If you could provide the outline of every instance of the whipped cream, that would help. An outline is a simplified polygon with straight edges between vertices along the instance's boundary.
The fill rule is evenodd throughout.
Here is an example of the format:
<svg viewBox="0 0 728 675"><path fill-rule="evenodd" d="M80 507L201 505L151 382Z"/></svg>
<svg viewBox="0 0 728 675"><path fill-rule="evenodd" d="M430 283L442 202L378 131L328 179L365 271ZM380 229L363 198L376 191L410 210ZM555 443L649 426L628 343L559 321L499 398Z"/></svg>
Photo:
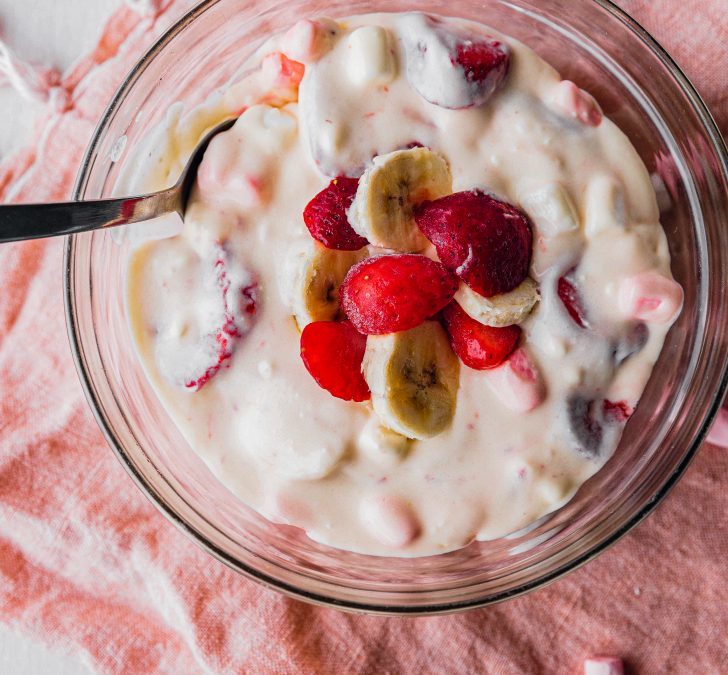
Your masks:
<svg viewBox="0 0 728 675"><path fill-rule="evenodd" d="M269 41L257 54L250 74L184 116L176 105L130 163L117 189L141 193L172 184L204 130L233 113L241 115L233 128L214 139L205 156L184 222L169 216L149 237L132 228L135 245L128 269L128 314L141 361L162 402L188 442L229 490L272 521L302 527L312 540L368 554L414 556L437 554L518 531L568 502L579 487L608 461L620 440L624 419L637 404L682 301L682 292L672 279L668 249L649 174L627 137L602 114L594 98L567 81L525 45L480 25L453 19L432 19L420 14L382 14L303 22ZM428 440L410 440L384 427L369 404L337 400L313 381L298 355L302 311L295 308L296 260L313 245L301 215L307 203L337 175L359 177L376 156L416 145L428 147L448 160L455 192L479 188L523 209L533 222L534 244L531 272L541 299L524 321L521 346L505 365L487 372L461 366L455 416L448 429ZM458 65L447 58L448 44L437 31L443 27L453 36L493 36L512 60L504 82L490 82L485 101L478 101ZM580 327L558 294L563 277L578 290L585 315ZM591 420L598 406L598 432Z"/></svg>

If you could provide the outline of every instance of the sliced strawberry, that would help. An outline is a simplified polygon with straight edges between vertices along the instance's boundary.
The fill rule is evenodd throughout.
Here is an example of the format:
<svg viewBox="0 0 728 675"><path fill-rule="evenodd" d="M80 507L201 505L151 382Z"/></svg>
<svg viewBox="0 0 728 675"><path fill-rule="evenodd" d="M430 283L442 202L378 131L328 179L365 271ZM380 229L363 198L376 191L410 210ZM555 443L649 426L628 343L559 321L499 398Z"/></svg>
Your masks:
<svg viewBox="0 0 728 675"><path fill-rule="evenodd" d="M229 256L221 246L219 254L214 264L215 283L221 293L223 314L221 324L217 329L201 338L199 349L194 357L186 361L185 368L198 372L187 376L184 383L185 387L197 392L214 377L233 355L238 340L250 329L252 318L256 314L258 288L256 283L240 284L240 280L233 277L229 271ZM200 357L208 363L202 372L198 361Z"/></svg>
<svg viewBox="0 0 728 675"><path fill-rule="evenodd" d="M557 293L569 314L576 324L582 328L588 328L589 325L586 313L584 309L581 297L569 273L560 278L557 283Z"/></svg>
<svg viewBox="0 0 728 675"><path fill-rule="evenodd" d="M368 244L367 240L356 233L348 222L347 211L351 205L356 194L359 180L346 177L339 177L332 180L330 184L313 198L306 207L303 213L304 222L312 236L327 248L341 250L359 250Z"/></svg>
<svg viewBox="0 0 728 675"><path fill-rule="evenodd" d="M159 371L166 381L177 387L198 391L229 364L243 338L254 326L260 296L255 277L227 247L225 242L196 250L180 238L169 242L169 265L146 267L147 285L152 285L160 295L160 303L175 307L175 312L161 314L151 325L155 335L154 346L154 358Z"/></svg>
<svg viewBox="0 0 728 675"><path fill-rule="evenodd" d="M306 368L318 384L337 398L359 402L368 400L370 396L369 388L361 372L361 368L366 346L366 336L359 334L350 322L314 322L307 325L302 332L300 341L301 357Z"/></svg>
<svg viewBox="0 0 728 675"><path fill-rule="evenodd" d="M520 327L515 325L499 328L487 326L471 318L454 300L444 309L442 314L452 347L455 352L465 365L476 370L486 370L498 367L513 353L516 348L522 332Z"/></svg>
<svg viewBox="0 0 728 675"><path fill-rule="evenodd" d="M594 401L580 395L575 395L568 400L568 417L572 434L577 445L578 450L590 456L596 456L599 451L603 437L603 428L599 418L599 408Z"/></svg>
<svg viewBox="0 0 728 675"><path fill-rule="evenodd" d="M507 46L497 40L458 28L435 17L419 13L410 13L401 19L406 57L407 77L413 88L426 100L436 105L451 109L460 109L484 104L506 79L510 64L510 54Z"/></svg>
<svg viewBox="0 0 728 675"><path fill-rule="evenodd" d="M416 222L423 233L434 244L441 262L475 291L486 297L511 291L521 283L528 275L532 252L532 228L527 216L515 207L503 202L480 190L475 190L457 193L418 205L414 211Z"/></svg>
<svg viewBox="0 0 728 675"><path fill-rule="evenodd" d="M362 261L351 268L340 289L341 304L348 318L362 334L384 334L404 331L415 327L438 312L451 301L458 287L458 281L443 265L424 256L413 254L381 255Z"/></svg>
<svg viewBox="0 0 728 675"><path fill-rule="evenodd" d="M603 402L603 413L605 420L610 423L623 424L633 415L633 408L625 401L613 402L605 399Z"/></svg>
<svg viewBox="0 0 728 675"><path fill-rule="evenodd" d="M474 102L476 106L481 99L486 99L504 80L508 70L510 58L499 41L486 39L478 39L457 43L456 48L455 63L462 67L466 80L472 85Z"/></svg>

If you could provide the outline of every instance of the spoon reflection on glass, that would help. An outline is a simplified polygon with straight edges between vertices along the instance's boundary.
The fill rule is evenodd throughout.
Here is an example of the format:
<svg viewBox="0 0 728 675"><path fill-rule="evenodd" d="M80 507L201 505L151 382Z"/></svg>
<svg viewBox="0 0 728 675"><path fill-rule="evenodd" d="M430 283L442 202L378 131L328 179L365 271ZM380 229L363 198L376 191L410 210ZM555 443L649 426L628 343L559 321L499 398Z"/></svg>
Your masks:
<svg viewBox="0 0 728 675"><path fill-rule="evenodd" d="M198 168L209 144L216 135L231 128L236 119L229 119L213 128L200 142L191 156L176 184L168 189L145 195L96 200L39 204L17 204L0 205L0 243L78 233L148 220L169 213L175 212L184 217L188 199L196 178Z"/></svg>

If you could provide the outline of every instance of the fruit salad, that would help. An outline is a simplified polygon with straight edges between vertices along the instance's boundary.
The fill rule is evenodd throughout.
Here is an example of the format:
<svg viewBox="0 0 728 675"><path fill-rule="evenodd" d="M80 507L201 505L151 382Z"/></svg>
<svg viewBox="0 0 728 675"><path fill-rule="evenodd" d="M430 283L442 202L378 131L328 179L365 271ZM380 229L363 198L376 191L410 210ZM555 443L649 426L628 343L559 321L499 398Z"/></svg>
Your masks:
<svg viewBox="0 0 728 675"><path fill-rule="evenodd" d="M204 131L224 118L237 117L233 128L215 137L204 156L185 216L129 228L128 315L141 362L156 392L188 443L229 490L271 521L298 527L317 542L362 553L406 557L438 554L517 532L564 505L613 455L682 305L682 288L672 279L668 248L649 174L629 140L603 113L595 97L561 76L528 47L481 24L417 13L306 19L268 40L244 65L243 75L190 112L175 104L128 164L118 189L142 192L172 184Z"/></svg>

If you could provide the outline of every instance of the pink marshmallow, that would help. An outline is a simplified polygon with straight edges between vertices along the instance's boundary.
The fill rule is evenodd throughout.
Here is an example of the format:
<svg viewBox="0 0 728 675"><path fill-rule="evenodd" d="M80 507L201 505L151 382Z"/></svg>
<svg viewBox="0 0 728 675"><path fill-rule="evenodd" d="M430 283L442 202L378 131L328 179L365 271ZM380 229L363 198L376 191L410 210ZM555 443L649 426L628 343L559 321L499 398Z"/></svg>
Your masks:
<svg viewBox="0 0 728 675"><path fill-rule="evenodd" d="M284 35L282 47L286 55L290 58L305 64L312 63L321 58L331 47L338 28L337 24L333 21L325 19L314 21L305 19L298 22Z"/></svg>
<svg viewBox="0 0 728 675"><path fill-rule="evenodd" d="M360 505L360 518L372 536L384 545L395 548L404 548L415 540L421 532L421 527L417 517L409 504L399 497L387 495L372 495L365 498Z"/></svg>
<svg viewBox="0 0 728 675"><path fill-rule="evenodd" d="M550 102L556 110L569 117L576 119L586 126L597 127L602 123L603 114L597 101L588 93L581 89L571 81L563 80L554 88L554 92L550 98Z"/></svg>
<svg viewBox="0 0 728 675"><path fill-rule="evenodd" d="M624 675L624 669L622 660L615 657L593 657L585 660L584 665L584 675Z"/></svg>
<svg viewBox="0 0 728 675"><path fill-rule="evenodd" d="M506 407L516 412L528 412L536 408L544 401L546 393L545 385L538 367L533 361L525 349L519 347L503 365L492 370L484 371L487 383L493 392Z"/></svg>
<svg viewBox="0 0 728 675"><path fill-rule="evenodd" d="M720 446L724 448L728 448L728 408L722 408L719 412L707 437L708 442Z"/></svg>
<svg viewBox="0 0 728 675"><path fill-rule="evenodd" d="M667 324L674 320L681 310L683 302L683 291L681 286L676 282L655 271L649 271L624 279L620 285L618 297L618 304L620 311L626 318L635 319L651 323Z"/></svg>

